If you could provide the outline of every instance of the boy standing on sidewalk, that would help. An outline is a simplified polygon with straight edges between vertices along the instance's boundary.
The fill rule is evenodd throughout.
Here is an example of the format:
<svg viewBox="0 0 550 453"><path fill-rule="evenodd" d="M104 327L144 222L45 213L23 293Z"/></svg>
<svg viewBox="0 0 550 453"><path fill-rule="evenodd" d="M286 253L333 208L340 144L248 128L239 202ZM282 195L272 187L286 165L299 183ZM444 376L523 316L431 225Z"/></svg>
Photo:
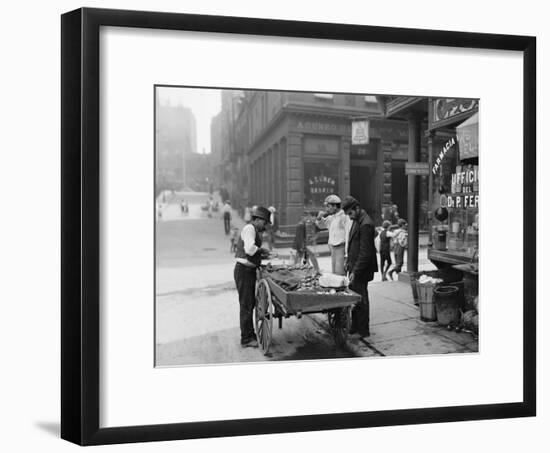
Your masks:
<svg viewBox="0 0 550 453"><path fill-rule="evenodd" d="M382 281L387 281L386 273L387 273L392 263L390 249L391 236L394 234L388 230L391 224L389 220L385 220L382 224L382 230L380 233L380 246L379 250L380 256L380 270L382 277Z"/></svg>
<svg viewBox="0 0 550 453"><path fill-rule="evenodd" d="M398 219L398 229L391 235L394 236L395 246L394 252L395 258L395 263L394 267L390 270L388 274L391 280L394 280L393 276L394 272L396 275L400 273L404 262L404 255L405 251L408 246L408 239L407 222L403 219Z"/></svg>

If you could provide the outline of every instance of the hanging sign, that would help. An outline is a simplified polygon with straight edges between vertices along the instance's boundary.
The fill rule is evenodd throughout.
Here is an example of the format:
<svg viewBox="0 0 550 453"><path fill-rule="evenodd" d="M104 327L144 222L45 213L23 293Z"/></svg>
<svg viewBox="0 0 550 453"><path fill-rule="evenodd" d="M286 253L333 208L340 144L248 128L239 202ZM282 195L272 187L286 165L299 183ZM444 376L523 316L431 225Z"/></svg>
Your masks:
<svg viewBox="0 0 550 453"><path fill-rule="evenodd" d="M408 175L428 175L429 173L429 164L426 162L406 162L405 165L405 174Z"/></svg>
<svg viewBox="0 0 550 453"><path fill-rule="evenodd" d="M356 120L352 122L352 145L364 145L369 143L369 120Z"/></svg>
<svg viewBox="0 0 550 453"><path fill-rule="evenodd" d="M431 113L429 117L429 130L458 121L462 118L466 117L477 110L479 106L479 100L476 99L437 98L439 99L432 99L432 103L430 107Z"/></svg>

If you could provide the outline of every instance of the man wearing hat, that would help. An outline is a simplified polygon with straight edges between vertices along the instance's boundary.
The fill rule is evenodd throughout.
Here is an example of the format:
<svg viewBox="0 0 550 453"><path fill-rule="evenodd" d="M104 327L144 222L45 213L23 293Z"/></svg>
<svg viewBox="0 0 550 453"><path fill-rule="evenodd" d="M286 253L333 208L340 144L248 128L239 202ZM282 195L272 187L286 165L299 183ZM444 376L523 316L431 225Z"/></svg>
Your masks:
<svg viewBox="0 0 550 453"><path fill-rule="evenodd" d="M348 230L349 219L341 208L341 200L337 195L333 194L326 197L325 202L327 208L326 212L320 211L317 217L316 224L319 229L329 229L329 234L328 243L331 254L332 274L345 275L345 271L344 267L345 261L345 250L346 234Z"/></svg>
<svg viewBox="0 0 550 453"><path fill-rule="evenodd" d="M230 201L226 200L222 209L223 215L224 226L224 230L226 235L229 235L230 231L231 219L231 214L232 210Z"/></svg>
<svg viewBox="0 0 550 453"><path fill-rule="evenodd" d="M256 269L260 266L262 258L269 255L269 251L261 247L262 243L262 233L270 222L270 211L264 207L257 207L251 213L251 222L247 224L243 227L236 246L236 262L234 270L234 278L239 296L240 312L241 346L246 347L257 347L258 345L254 331L252 318L255 301Z"/></svg>
<svg viewBox="0 0 550 453"><path fill-rule="evenodd" d="M349 288L361 295L361 301L355 305L352 314L352 324L350 333L358 333L362 336L370 336L370 312L368 290L368 282L373 280L374 274L378 271L376 251L374 243L375 229L373 221L360 206L358 201L353 196L347 196L342 202L342 208L345 213L353 222L349 233L346 268L350 282Z"/></svg>

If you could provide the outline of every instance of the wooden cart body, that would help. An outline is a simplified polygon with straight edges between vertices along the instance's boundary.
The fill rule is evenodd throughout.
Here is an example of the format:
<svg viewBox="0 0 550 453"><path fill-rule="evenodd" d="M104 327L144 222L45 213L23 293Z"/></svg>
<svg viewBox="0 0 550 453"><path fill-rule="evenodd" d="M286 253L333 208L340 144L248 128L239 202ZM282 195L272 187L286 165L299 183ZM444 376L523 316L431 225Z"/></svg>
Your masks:
<svg viewBox="0 0 550 453"><path fill-rule="evenodd" d="M335 342L340 345L345 345L350 328L352 307L362 299L360 295L348 289L344 292L340 292L336 294L322 293L312 289L289 291L283 288L271 278L269 273L261 268L258 272L258 280L256 290L255 325L259 345L264 354L268 353L272 338L272 323L274 318L278 319L281 329L283 319L292 316L299 318L304 314L327 313L329 325L332 331Z"/></svg>
<svg viewBox="0 0 550 453"><path fill-rule="evenodd" d="M334 294L318 294L313 290L287 291L267 276L265 278L270 288L274 305L285 315L297 315L311 313L318 313L340 308L350 307L360 301L360 296L356 293L348 289L345 294L340 295Z"/></svg>

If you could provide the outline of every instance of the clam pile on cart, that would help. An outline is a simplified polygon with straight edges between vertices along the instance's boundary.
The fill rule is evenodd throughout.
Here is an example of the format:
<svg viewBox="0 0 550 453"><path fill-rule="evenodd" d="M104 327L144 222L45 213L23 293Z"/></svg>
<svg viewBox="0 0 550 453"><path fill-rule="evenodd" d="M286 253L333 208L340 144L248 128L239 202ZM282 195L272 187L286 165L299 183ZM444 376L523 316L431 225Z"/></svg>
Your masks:
<svg viewBox="0 0 550 453"><path fill-rule="evenodd" d="M327 313L328 321L335 343L340 346L346 343L351 324L351 315L352 307L360 301L360 296L343 285L339 287L328 287L319 285L319 281L323 279L312 268L305 266L274 266L270 264L259 267L255 293L256 299L254 313L254 320L258 344L264 354L268 354L273 336L273 320L277 318L279 328L282 328L283 318L294 316L299 319L302 315L316 313Z"/></svg>

